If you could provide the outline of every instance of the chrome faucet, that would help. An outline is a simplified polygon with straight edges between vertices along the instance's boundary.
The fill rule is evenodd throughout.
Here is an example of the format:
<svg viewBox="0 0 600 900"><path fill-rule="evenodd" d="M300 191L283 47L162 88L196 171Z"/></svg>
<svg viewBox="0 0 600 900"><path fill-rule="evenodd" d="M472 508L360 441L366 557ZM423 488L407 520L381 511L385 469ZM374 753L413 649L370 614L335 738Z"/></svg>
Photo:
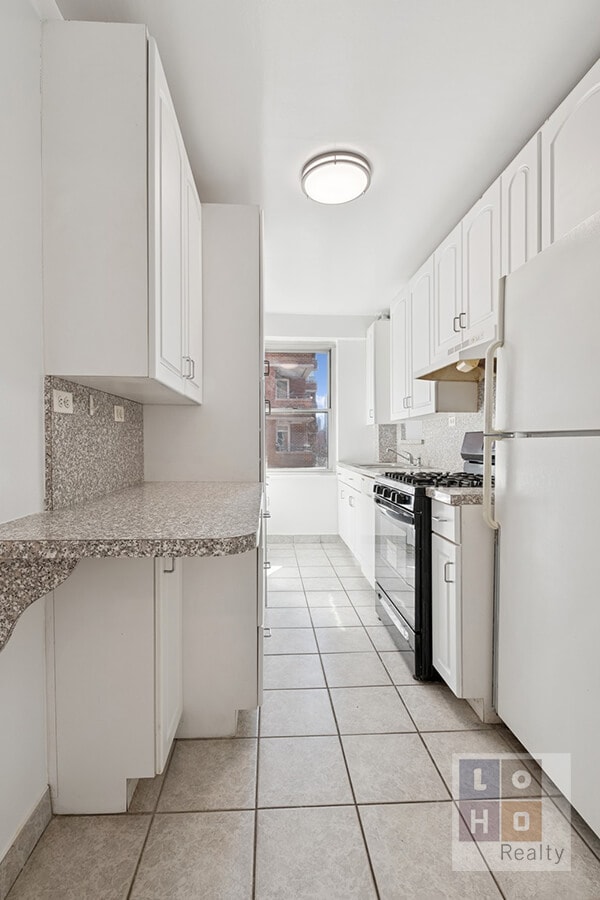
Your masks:
<svg viewBox="0 0 600 900"><path fill-rule="evenodd" d="M421 457L414 457L409 451L405 452L401 452L393 449L394 448L388 448L386 452L395 454L399 458L406 460L411 466L421 467Z"/></svg>

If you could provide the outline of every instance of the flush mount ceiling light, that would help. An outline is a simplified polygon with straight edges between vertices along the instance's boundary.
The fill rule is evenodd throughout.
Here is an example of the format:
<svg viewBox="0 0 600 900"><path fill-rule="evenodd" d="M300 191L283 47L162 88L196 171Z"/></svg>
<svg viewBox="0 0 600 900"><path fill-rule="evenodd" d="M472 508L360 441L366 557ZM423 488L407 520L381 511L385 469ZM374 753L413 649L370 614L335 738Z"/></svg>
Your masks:
<svg viewBox="0 0 600 900"><path fill-rule="evenodd" d="M311 199L324 204L342 204L353 200L366 192L371 182L371 168L369 162L363 157L350 151L331 151L314 157L304 165L301 175L301 183L304 193Z"/></svg>

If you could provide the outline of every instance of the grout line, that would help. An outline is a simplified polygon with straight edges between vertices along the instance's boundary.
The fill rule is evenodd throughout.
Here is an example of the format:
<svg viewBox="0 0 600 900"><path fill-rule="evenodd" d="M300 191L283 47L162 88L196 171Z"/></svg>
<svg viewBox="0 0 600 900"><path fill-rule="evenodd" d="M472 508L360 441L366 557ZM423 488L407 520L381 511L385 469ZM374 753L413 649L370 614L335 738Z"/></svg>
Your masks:
<svg viewBox="0 0 600 900"><path fill-rule="evenodd" d="M157 812L159 802L164 788L175 751L176 743L174 740L166 763L164 768L163 779L152 809L150 816L150 820L144 840L142 844L136 865L133 874L130 886L126 896L126 900L130 899L140 867L142 858L145 851Z"/></svg>

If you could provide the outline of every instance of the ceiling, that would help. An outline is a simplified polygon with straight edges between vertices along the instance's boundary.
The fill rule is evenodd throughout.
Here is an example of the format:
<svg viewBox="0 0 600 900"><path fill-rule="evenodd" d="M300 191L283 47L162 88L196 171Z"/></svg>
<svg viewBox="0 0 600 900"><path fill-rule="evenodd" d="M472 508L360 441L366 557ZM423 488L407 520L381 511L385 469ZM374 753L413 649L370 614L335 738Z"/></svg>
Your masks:
<svg viewBox="0 0 600 900"><path fill-rule="evenodd" d="M265 235L264 256L265 307L268 312L363 315L386 309L399 289L600 55L600 5L595 0L221 0L56 0L64 18L145 23L158 44L200 195L203 202L254 203L264 208ZM366 195L344 206L330 207L313 203L300 192L299 171L308 157L333 147L356 150L367 156L373 165L373 184Z"/></svg>

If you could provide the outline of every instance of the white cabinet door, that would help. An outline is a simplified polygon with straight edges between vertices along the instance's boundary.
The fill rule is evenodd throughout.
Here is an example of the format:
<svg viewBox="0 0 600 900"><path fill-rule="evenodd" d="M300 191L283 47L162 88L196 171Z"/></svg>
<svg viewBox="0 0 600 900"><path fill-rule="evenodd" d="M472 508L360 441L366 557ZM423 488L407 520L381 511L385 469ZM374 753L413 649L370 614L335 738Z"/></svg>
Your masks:
<svg viewBox="0 0 600 900"><path fill-rule="evenodd" d="M373 587L375 583L375 506L372 495L373 479L362 477L362 490L357 499L356 525L356 554L364 575Z"/></svg>
<svg viewBox="0 0 600 900"><path fill-rule="evenodd" d="M541 226L539 178L540 172L540 134L538 133L525 146L503 173L501 177L502 262L501 274L509 274L537 254L540 248L540 230Z"/></svg>
<svg viewBox="0 0 600 900"><path fill-rule="evenodd" d="M346 545L349 546L350 536L349 506L348 501L349 488L338 480L338 531L340 536Z"/></svg>
<svg viewBox="0 0 600 900"><path fill-rule="evenodd" d="M543 211L542 230L542 247L546 248L594 213L600 210L600 167L598 163L600 142L600 63L598 61L542 127L542 207Z"/></svg>
<svg viewBox="0 0 600 900"><path fill-rule="evenodd" d="M501 257L500 203L501 199L500 180L498 178L465 216L462 223L463 270L462 289L462 303L458 324L462 333L460 339L475 345L495 337L497 299Z"/></svg>
<svg viewBox="0 0 600 900"><path fill-rule="evenodd" d="M148 143L150 196L150 246L153 251L151 257L150 304L150 375L164 384L184 392L183 312L184 308L183 283L183 201L184 149L166 79L154 41L149 41L149 139Z"/></svg>
<svg viewBox="0 0 600 900"><path fill-rule="evenodd" d="M408 404L411 388L409 380L409 373L410 363L408 354L410 349L410 299L408 291L404 291L392 305L390 314L391 392L391 420L401 420L409 417L410 411Z"/></svg>
<svg viewBox="0 0 600 900"><path fill-rule="evenodd" d="M459 316L462 310L462 221L451 232L434 253L434 295L432 356L444 365L450 349L462 340L459 323Z"/></svg>
<svg viewBox="0 0 600 900"><path fill-rule="evenodd" d="M184 184L184 311L185 333L184 338L186 371L185 394L199 403L202 401L202 342L203 338L202 317L202 232L201 207L192 173L186 164Z"/></svg>
<svg viewBox="0 0 600 900"><path fill-rule="evenodd" d="M409 362L410 396L410 407L411 415L422 415L434 411L434 382L415 379L414 374L428 369L431 361L431 343L434 273L433 254L414 276L409 285L410 297L410 326L408 340L410 344Z"/></svg>
<svg viewBox="0 0 600 900"><path fill-rule="evenodd" d="M375 424L375 333L373 325L367 329L366 340L366 424L369 425Z"/></svg>
<svg viewBox="0 0 600 900"><path fill-rule="evenodd" d="M161 774L164 768L181 718L183 698L182 693L182 560L172 558L160 558L155 561L155 642L156 664L155 668L156 684L155 689L156 711L156 773Z"/></svg>
<svg viewBox="0 0 600 900"><path fill-rule="evenodd" d="M461 641L460 588L460 547L434 534L432 538L432 628L433 662L435 668L455 694L461 696L461 670L460 663L462 651Z"/></svg>

